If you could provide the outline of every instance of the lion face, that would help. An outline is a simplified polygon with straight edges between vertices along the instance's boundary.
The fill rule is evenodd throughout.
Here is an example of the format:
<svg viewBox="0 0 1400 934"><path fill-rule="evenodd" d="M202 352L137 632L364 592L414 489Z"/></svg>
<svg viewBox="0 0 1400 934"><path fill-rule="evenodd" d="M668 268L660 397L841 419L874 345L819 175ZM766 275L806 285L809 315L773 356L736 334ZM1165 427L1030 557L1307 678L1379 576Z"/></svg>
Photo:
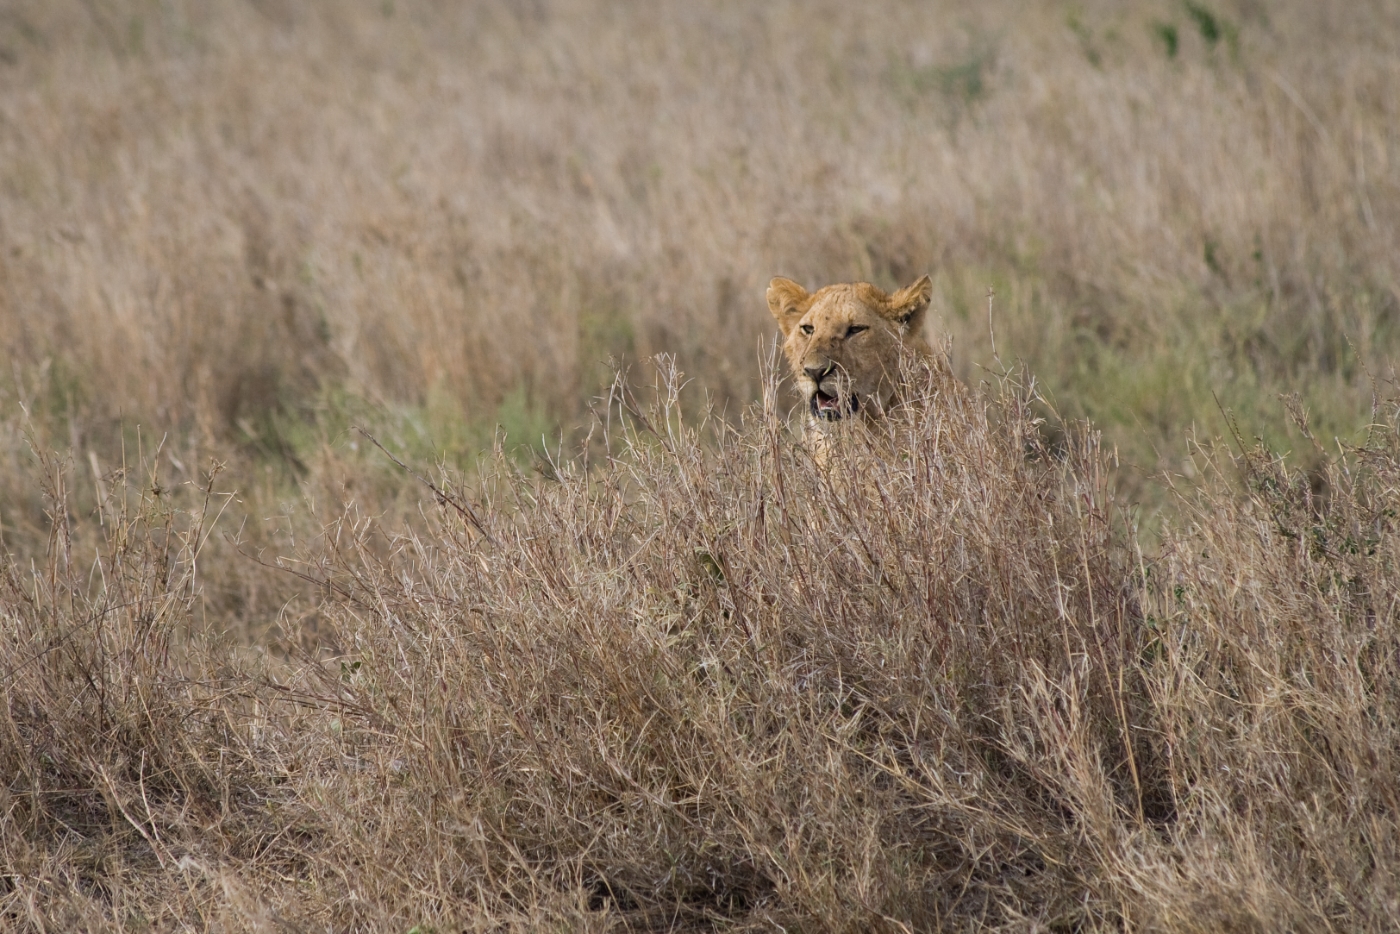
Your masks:
<svg viewBox="0 0 1400 934"><path fill-rule="evenodd" d="M767 291L767 302L785 337L784 350L811 417L819 423L852 416L867 417L885 412L897 399L901 348L926 356L932 353L922 334L924 316L930 301L933 286L926 275L913 284L890 295L867 283L835 284L810 293L789 278L774 278Z"/></svg>

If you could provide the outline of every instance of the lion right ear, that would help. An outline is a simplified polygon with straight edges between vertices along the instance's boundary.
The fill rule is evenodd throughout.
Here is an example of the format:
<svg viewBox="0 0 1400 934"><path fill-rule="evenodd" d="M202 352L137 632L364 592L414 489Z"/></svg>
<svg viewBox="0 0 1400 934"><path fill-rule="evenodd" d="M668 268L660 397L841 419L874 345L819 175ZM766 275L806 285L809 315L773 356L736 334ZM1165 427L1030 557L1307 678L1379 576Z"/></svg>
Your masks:
<svg viewBox="0 0 1400 934"><path fill-rule="evenodd" d="M771 313L777 321L784 336L788 336L806 311L805 302L809 294L803 287L793 280L783 277L775 277L770 282L766 295L768 305Z"/></svg>

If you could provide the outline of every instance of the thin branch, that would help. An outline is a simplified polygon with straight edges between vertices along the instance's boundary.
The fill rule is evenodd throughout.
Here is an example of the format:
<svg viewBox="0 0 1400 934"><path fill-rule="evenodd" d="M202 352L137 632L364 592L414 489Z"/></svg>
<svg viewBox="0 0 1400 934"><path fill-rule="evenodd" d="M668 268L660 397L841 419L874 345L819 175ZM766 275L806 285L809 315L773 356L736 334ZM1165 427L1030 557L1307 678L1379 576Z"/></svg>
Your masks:
<svg viewBox="0 0 1400 934"><path fill-rule="evenodd" d="M494 546L499 546L497 540L488 532L471 507L469 503L459 501L427 478L416 472L391 452L371 434L361 427L354 425L354 429L382 451L392 462L431 490L438 499L439 504L451 506L489 543Z"/></svg>

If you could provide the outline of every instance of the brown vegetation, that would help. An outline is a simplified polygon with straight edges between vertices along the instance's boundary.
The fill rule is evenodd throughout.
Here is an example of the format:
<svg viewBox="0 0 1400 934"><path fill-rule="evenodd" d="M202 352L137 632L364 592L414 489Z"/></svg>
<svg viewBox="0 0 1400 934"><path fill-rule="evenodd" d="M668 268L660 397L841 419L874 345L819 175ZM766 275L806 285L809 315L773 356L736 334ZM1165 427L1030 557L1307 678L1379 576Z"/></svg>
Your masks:
<svg viewBox="0 0 1400 934"><path fill-rule="evenodd" d="M1107 486L1107 459L1089 435L1052 453L1017 393L988 406L938 394L875 425L838 431L823 468L785 435L773 404L706 444L684 423L670 376L655 408L624 398L613 416L627 425L603 463L559 462L551 480L522 478L502 453L474 504L449 483L423 528L384 540L382 524L348 512L295 570L317 581L326 656L277 675L202 640L176 650L197 606L193 583L204 519L167 513L156 499L114 510L95 573L71 559L60 533L45 568L8 570L5 915L34 930L97 928L252 930L766 929L1386 930L1395 916L1400 635L1396 625L1400 451L1391 425L1328 472L1328 500L1261 449L1237 461L1248 486L1232 490L1213 466L1156 560L1135 553Z"/></svg>
<svg viewBox="0 0 1400 934"><path fill-rule="evenodd" d="M1298 389L1328 432L1352 433L1366 419L1371 391L1358 366L1376 367L1394 353L1400 188L1395 7L1382 1L1350 4L1345 16L1308 2L1221 6L1097 3L1026 10L1019 4L597 4L582 0L525 3L53 2L15 2L0 20L0 278L0 334L11 354L8 393L73 419L77 442L109 445L115 420L274 449L301 443L278 413L304 424L332 390L392 407L444 400L489 427L507 398L573 426L611 377L604 360L668 352L718 400L754 399L756 346L772 332L760 298L774 273L812 284L865 278L887 289L934 273L933 328L953 334L961 374L990 361L985 292L996 286L999 353L1025 359L1068 411L1090 415L1148 471L1177 464L1183 431L1217 424L1212 389L1265 430L1281 424L1273 394Z"/></svg>
<svg viewBox="0 0 1400 934"><path fill-rule="evenodd" d="M614 4L575 0L521 3L17 0L0 6L0 531L0 927L37 931L516 930L1387 930L1399 909L1399 449L1391 363L1400 347L1400 75L1393 4L1130 3ZM770 377L773 324L761 297L770 277L899 285L933 274L930 334L947 336L969 395L940 393L873 426L838 426L824 465L785 429L790 399ZM609 364L666 353L694 380L685 392L665 359L653 394L613 381ZM436 493L396 467L349 426L361 424L436 485Z"/></svg>

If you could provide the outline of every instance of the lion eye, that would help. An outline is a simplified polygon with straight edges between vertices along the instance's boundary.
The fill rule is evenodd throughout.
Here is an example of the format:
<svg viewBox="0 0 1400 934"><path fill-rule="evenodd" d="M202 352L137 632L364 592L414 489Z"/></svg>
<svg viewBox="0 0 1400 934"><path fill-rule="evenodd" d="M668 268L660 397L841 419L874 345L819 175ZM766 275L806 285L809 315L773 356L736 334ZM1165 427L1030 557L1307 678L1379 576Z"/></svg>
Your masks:
<svg viewBox="0 0 1400 934"><path fill-rule="evenodd" d="M846 333L847 338L854 336L869 329L868 326L862 325L850 325Z"/></svg>
<svg viewBox="0 0 1400 934"><path fill-rule="evenodd" d="M814 329L813 325L809 324L804 324L800 326L801 332L805 335L811 335L814 333Z"/></svg>

